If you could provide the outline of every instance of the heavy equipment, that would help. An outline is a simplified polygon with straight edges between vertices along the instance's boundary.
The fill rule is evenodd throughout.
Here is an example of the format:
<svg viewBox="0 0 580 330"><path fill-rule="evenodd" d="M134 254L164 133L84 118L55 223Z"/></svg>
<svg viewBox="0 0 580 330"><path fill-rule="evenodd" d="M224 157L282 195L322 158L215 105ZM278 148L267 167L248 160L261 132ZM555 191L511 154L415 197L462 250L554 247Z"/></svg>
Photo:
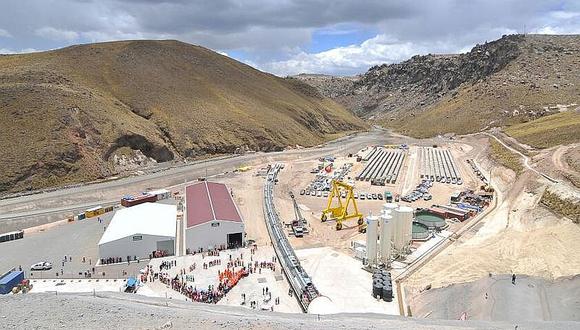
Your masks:
<svg viewBox="0 0 580 330"><path fill-rule="evenodd" d="M329 194L327 206L322 212L321 221L324 222L331 219L336 221L336 230L341 230L343 226L343 222L349 219L356 218L358 225L364 224L363 214L359 212L354 195L353 186L337 180L332 180L331 187L331 193ZM347 192L345 197L341 197L340 188ZM351 204L354 209L353 212L348 211ZM336 205L332 205L335 199L337 201Z"/></svg>
<svg viewBox="0 0 580 330"><path fill-rule="evenodd" d="M302 215L294 195L293 192L289 192L291 198L293 202L295 216L293 221L291 222L292 234L296 237L303 237L304 233L308 233L308 230L305 225L306 225L306 221L304 217Z"/></svg>

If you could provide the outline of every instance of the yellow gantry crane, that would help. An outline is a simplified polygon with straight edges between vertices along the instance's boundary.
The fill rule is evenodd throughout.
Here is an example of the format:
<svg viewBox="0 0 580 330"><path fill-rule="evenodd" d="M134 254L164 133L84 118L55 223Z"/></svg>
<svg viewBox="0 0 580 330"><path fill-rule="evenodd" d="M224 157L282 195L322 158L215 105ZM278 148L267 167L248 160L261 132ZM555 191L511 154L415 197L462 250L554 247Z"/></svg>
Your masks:
<svg viewBox="0 0 580 330"><path fill-rule="evenodd" d="M354 196L353 187L350 185L340 181L334 180L333 179L332 184L331 192L328 199L327 208L322 211L321 221L324 222L330 219L336 220L336 230L341 230L343 226L342 223L348 219L357 218L357 222L359 226L363 224L363 214L359 212ZM347 193L343 202L343 197L341 196L340 187ZM351 204L355 211L349 214L349 207ZM333 202L336 198L337 202L337 206L333 206Z"/></svg>

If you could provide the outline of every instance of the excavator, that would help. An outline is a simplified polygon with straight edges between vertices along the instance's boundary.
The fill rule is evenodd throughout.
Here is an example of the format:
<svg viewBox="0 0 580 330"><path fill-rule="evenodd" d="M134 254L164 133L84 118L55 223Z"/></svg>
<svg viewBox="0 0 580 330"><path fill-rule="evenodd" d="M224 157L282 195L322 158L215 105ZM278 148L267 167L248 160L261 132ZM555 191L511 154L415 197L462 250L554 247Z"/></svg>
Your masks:
<svg viewBox="0 0 580 330"><path fill-rule="evenodd" d="M341 230L343 227L343 222L349 219L356 218L359 226L363 225L364 221L363 218L363 214L359 212L354 195L353 186L337 180L332 180L332 184L331 193L329 194L327 206L322 212L321 219L322 223L328 220L336 220L336 230ZM348 210L351 204L354 209L352 212ZM341 195L340 189L342 189L347 193ZM334 203L335 199L337 203Z"/></svg>

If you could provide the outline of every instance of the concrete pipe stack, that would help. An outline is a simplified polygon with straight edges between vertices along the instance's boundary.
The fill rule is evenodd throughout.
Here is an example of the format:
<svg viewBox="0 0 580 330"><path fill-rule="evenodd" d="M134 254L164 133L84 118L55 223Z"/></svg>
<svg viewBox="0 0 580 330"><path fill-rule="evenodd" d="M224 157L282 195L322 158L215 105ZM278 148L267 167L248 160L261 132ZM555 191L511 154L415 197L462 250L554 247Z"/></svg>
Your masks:
<svg viewBox="0 0 580 330"><path fill-rule="evenodd" d="M369 266L376 265L377 261L377 247L378 227L379 217L375 216L366 216L367 230L366 250L367 252L367 261Z"/></svg>
<svg viewBox="0 0 580 330"><path fill-rule="evenodd" d="M381 270L377 270L373 275L373 290L372 288L373 297L383 299L384 301L391 302L393 298L393 291L391 275L388 271L383 269Z"/></svg>
<svg viewBox="0 0 580 330"><path fill-rule="evenodd" d="M380 218L380 225L381 229L380 238L380 249L379 253L380 257L380 262L385 265L389 264L391 257L392 235L391 223L393 218L390 214L384 211Z"/></svg>

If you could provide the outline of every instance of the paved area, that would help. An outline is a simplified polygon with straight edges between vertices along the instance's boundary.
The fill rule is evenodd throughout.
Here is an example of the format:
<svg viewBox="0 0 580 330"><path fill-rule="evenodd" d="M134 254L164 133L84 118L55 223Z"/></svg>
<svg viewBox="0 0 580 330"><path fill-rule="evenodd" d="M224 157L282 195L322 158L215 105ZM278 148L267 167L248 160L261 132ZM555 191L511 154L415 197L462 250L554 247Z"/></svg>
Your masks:
<svg viewBox="0 0 580 330"><path fill-rule="evenodd" d="M95 278L125 278L130 274L134 274L144 267L143 262L130 264L124 263L114 265L96 266L98 259L98 243L105 229L109 224L115 212L110 212L101 216L102 224L95 218L71 222L62 222L42 229L27 230L23 239L0 243L0 248L4 251L10 251L10 253L4 253L0 261L0 272L22 267L26 277L33 278L84 278L84 272L91 271L95 268ZM47 261L53 264L53 269L46 271L30 271L30 265L43 261ZM72 261L64 262L64 256L71 257ZM162 203L173 203L173 200L166 200Z"/></svg>
<svg viewBox="0 0 580 330"><path fill-rule="evenodd" d="M30 293L40 293L51 292L56 294L61 293L72 293L95 292L122 292L125 287L126 280L122 279L36 279L31 281L33 287Z"/></svg>
<svg viewBox="0 0 580 330"><path fill-rule="evenodd" d="M417 317L426 317L440 319L457 319L465 312L468 319L500 321L547 321L551 320L574 321L580 321L580 275L572 278L567 278L551 281L535 277L521 276L517 277L515 285L511 282L511 275L492 275L470 283L455 284L447 287L424 291L414 298L412 302L413 315Z"/></svg>
<svg viewBox="0 0 580 330"><path fill-rule="evenodd" d="M376 313L394 315L399 315L399 309L396 295L392 302L386 302L372 297L372 274L362 269L362 265L361 261L327 247L323 248L317 248L297 250L296 251L301 263L305 269L312 278L313 283L322 295L327 297L332 301L333 309L336 313Z"/></svg>
<svg viewBox="0 0 580 330"><path fill-rule="evenodd" d="M167 272L170 278L177 276L187 281L188 285L199 290L207 289L209 285L217 286L219 282L218 277L218 271L223 272L229 260L239 259L246 265L251 262L271 262L274 254L271 246L259 247L253 256L248 248L221 251L218 257L199 254L179 257L170 257L153 259L150 264L155 272L159 272L159 266L164 262L176 262L176 266L161 272ZM250 309L249 301L256 301L257 305L256 309L267 310L273 309L279 312L302 312L295 298L288 295L288 285L283 275L279 264L275 262L275 270L256 268L256 272L240 280L226 296L219 301L218 305L225 305L242 306ZM160 281L156 280L152 282L147 282L138 290L138 294L156 297L166 297L173 300L185 301L186 297ZM221 260L221 264L204 269L203 264ZM267 299L270 295L263 295L266 286L271 294L271 300ZM246 294L246 304L242 304L242 294ZM280 304L274 304L276 298L280 299ZM189 269L195 263L195 269ZM242 267L235 267L236 271Z"/></svg>

